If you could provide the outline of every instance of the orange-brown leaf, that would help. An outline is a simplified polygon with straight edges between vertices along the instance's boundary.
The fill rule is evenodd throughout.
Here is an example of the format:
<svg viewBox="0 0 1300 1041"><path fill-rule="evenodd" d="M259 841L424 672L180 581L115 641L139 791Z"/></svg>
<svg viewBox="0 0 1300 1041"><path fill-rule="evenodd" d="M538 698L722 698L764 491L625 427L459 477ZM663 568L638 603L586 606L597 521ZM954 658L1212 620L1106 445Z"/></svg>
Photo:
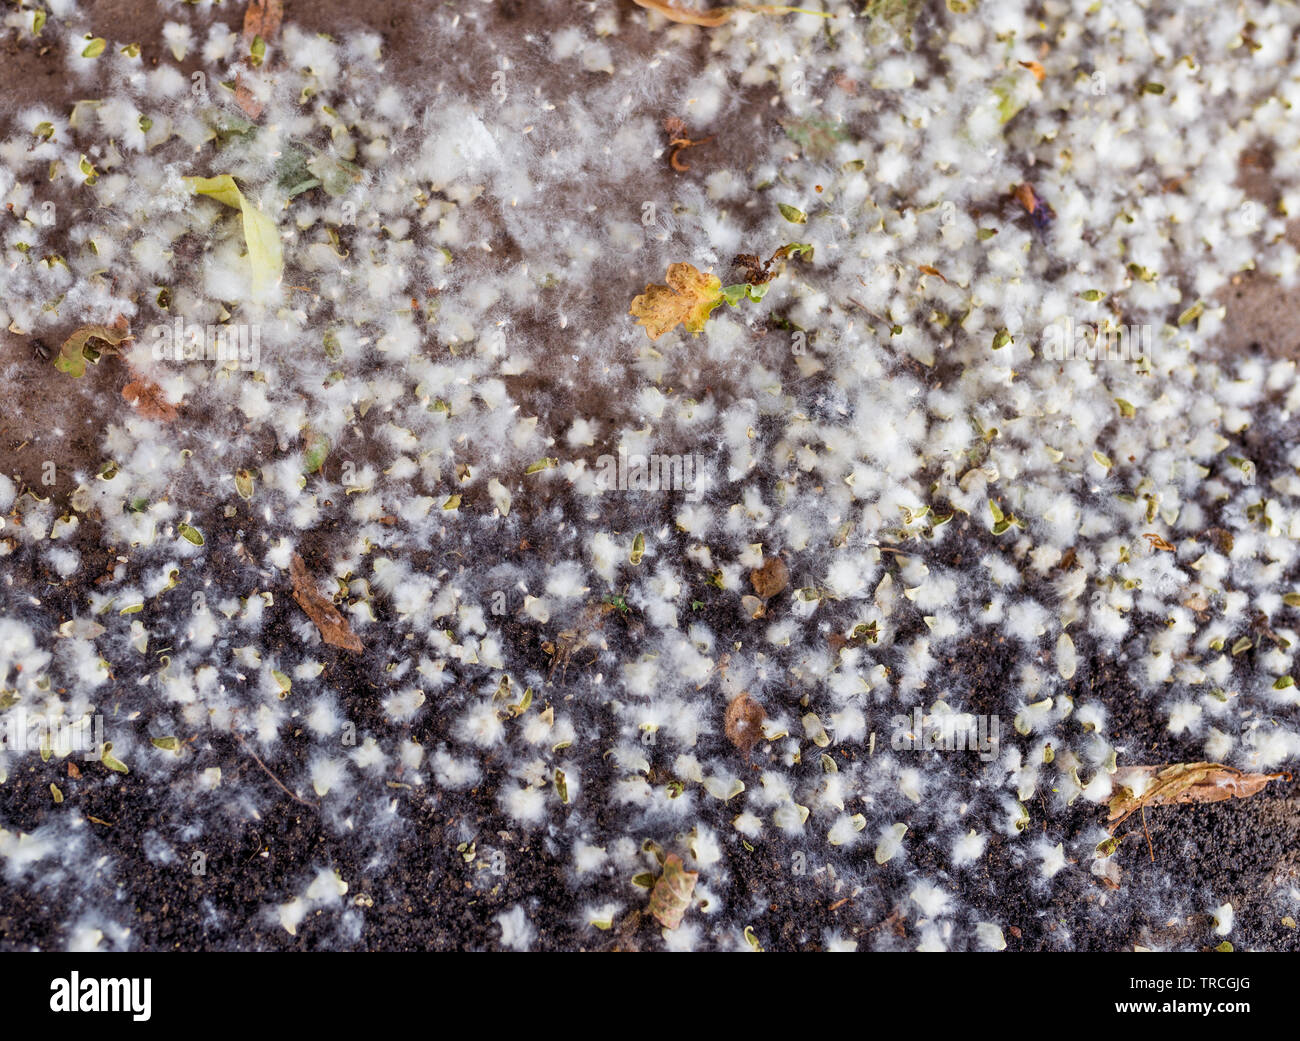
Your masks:
<svg viewBox="0 0 1300 1041"><path fill-rule="evenodd" d="M727 737L736 747L747 755L762 737L762 724L766 717L764 709L746 693L742 692L728 703L724 719L724 731Z"/></svg>
<svg viewBox="0 0 1300 1041"><path fill-rule="evenodd" d="M1015 190L1015 197L1021 204L1029 214L1034 214L1040 204L1032 186L1027 183L1021 183Z"/></svg>
<svg viewBox="0 0 1300 1041"><path fill-rule="evenodd" d="M316 626L325 642L332 646L358 653L363 650L363 645L331 600L321 594L300 555L294 553L291 563L291 577L294 599Z"/></svg>
<svg viewBox="0 0 1300 1041"><path fill-rule="evenodd" d="M278 34L283 18L284 9L283 0L250 0L244 16L242 37L245 43L250 44L254 38L259 36L268 43L272 42Z"/></svg>
<svg viewBox="0 0 1300 1041"><path fill-rule="evenodd" d="M1203 803L1253 796L1274 780L1283 779L1290 780L1291 775L1286 773L1261 774L1245 772L1222 764L1199 762L1157 766L1141 766L1126 768L1119 773L1126 779L1152 778L1141 796L1134 795L1132 788L1121 785L1109 804L1109 829L1112 833L1130 815L1146 807L1194 802Z"/></svg>
<svg viewBox="0 0 1300 1041"><path fill-rule="evenodd" d="M171 422L177 418L178 412L175 406L169 402L158 385L132 369L132 380L122 388L122 397L139 412L148 418L164 422Z"/></svg>
<svg viewBox="0 0 1300 1041"><path fill-rule="evenodd" d="M753 569L750 573L750 580L756 594L763 599L769 599L783 591L789 584L789 570L784 561L777 555L766 559L760 568Z"/></svg>
<svg viewBox="0 0 1300 1041"><path fill-rule="evenodd" d="M265 108L242 80L242 74L237 73L235 84L235 98L238 105L250 119L255 120L259 118Z"/></svg>

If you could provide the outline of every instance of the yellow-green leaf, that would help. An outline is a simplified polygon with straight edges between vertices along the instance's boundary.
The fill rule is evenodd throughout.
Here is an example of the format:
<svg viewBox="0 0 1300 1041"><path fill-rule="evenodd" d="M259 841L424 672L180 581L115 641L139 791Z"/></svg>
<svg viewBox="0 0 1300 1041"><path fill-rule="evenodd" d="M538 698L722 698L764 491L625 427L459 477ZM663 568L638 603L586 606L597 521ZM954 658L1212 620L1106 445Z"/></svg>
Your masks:
<svg viewBox="0 0 1300 1041"><path fill-rule="evenodd" d="M126 332L109 325L84 325L75 331L63 342L59 354L53 362L56 368L74 377L80 378L85 373L86 351L88 343L91 339L100 339L116 347L132 337ZM97 360L98 355L92 355L93 360Z"/></svg>
<svg viewBox="0 0 1300 1041"><path fill-rule="evenodd" d="M635 297L629 311L646 330L650 339L654 340L682 323L688 332L699 334L713 310L723 302L721 282L715 275L702 273L689 263L675 263L668 266L665 284L648 284L644 293Z"/></svg>
<svg viewBox="0 0 1300 1041"><path fill-rule="evenodd" d="M252 274L253 292L259 295L278 281L283 273L282 249L275 223L270 217L247 201L230 175L220 175L216 177L188 177L184 179L196 194L205 195L241 211L243 228Z"/></svg>
<svg viewBox="0 0 1300 1041"><path fill-rule="evenodd" d="M104 745L101 755L101 762L108 768L113 771L125 774L129 773L127 766L111 754L112 746L111 742Z"/></svg>

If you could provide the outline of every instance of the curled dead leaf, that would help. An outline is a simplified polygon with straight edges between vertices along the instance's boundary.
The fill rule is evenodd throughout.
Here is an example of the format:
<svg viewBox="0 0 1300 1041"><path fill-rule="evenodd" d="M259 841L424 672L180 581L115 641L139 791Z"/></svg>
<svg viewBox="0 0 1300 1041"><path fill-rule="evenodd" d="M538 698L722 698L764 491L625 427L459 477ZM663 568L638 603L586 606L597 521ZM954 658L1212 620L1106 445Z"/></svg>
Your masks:
<svg viewBox="0 0 1300 1041"><path fill-rule="evenodd" d="M686 911L689 907L699 873L686 871L682 858L674 853L665 857L662 873L653 887L648 908L649 913L668 929L675 929L680 925Z"/></svg>
<svg viewBox="0 0 1300 1041"><path fill-rule="evenodd" d="M89 342L93 339L103 341L115 347L133 338L129 335L129 327L125 319L119 316L118 320L112 325L92 324L82 326L75 330L62 344L59 354L54 361L54 367L76 378L84 375L86 359L96 360L97 356L92 353L88 356Z"/></svg>
<svg viewBox="0 0 1300 1041"><path fill-rule="evenodd" d="M291 577L294 599L315 625L326 643L342 649L358 653L365 648L331 600L320 593L301 556L295 553L291 562Z"/></svg>
<svg viewBox="0 0 1300 1041"><path fill-rule="evenodd" d="M1248 773L1222 764L1198 762L1160 766L1139 766L1126 768L1117 775L1118 790L1109 803L1108 829L1112 833L1127 818L1145 807L1195 802L1199 803L1223 801L1233 798L1245 798L1256 794L1275 779L1291 780L1290 773ZM1132 788L1124 785L1125 780L1136 782L1139 778L1152 778L1141 796L1135 795Z"/></svg>
<svg viewBox="0 0 1300 1041"><path fill-rule="evenodd" d="M834 14L779 5L758 5L742 4L699 11L686 10L677 6L669 0L633 0L637 5L660 14L674 22L712 28L721 26L735 13L783 14L798 13L814 15L825 18L835 18Z"/></svg>

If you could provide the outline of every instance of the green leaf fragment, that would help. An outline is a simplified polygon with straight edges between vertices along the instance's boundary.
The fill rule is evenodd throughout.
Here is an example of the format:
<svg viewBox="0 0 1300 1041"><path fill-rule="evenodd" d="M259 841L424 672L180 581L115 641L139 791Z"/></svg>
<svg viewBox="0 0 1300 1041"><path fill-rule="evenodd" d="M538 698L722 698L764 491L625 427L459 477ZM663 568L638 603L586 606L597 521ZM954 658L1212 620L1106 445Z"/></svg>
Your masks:
<svg viewBox="0 0 1300 1041"><path fill-rule="evenodd" d="M203 536L199 530L188 524L183 522L178 525L178 530L180 535L189 542L196 546L203 546L205 541Z"/></svg>
<svg viewBox="0 0 1300 1041"><path fill-rule="evenodd" d="M124 774L130 773L127 766L111 754L112 750L112 742L104 743L101 755L101 762L109 769Z"/></svg>
<svg viewBox="0 0 1300 1041"><path fill-rule="evenodd" d="M791 223L798 224L807 224L807 217L805 213L794 206L784 203L779 203L778 208L784 219Z"/></svg>

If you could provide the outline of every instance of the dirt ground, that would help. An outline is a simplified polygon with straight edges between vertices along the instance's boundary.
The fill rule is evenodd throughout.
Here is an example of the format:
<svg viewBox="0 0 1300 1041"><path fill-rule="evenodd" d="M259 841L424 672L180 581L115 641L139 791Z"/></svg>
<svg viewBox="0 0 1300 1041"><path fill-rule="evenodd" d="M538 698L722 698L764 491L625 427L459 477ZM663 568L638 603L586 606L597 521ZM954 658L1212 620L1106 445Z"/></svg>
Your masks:
<svg viewBox="0 0 1300 1041"><path fill-rule="evenodd" d="M158 950L212 948L302 949L339 942L306 920L295 938L259 916L272 894L283 894L314 864L333 862L352 880L352 892L374 902L352 947L394 950L493 948L500 942L494 915L529 896L541 897L553 911L537 944L544 948L637 948L643 927L632 921L596 938L578 926L574 892L564 879L567 868L541 841L514 834L491 796L424 789L400 794L412 824L393 859L376 863L368 842L342 838L312 809L285 798L259 766L232 743L213 746L195 766L239 763L240 781L261 786L270 808L256 818L230 819L206 838L209 870L197 878L144 856L149 833L167 829L168 800L139 776L100 786L90 777L60 783L100 821L98 838L134 867L111 885L87 879L87 892L126 901L137 913L137 946ZM963 898L1010 924L1009 950L1132 948L1133 944L1187 942L1195 930L1153 918L1145 895L1176 877L1188 893L1216 893L1236 906L1240 931L1258 948L1300 951L1300 931L1282 925L1275 900L1300 881L1300 788L1279 782L1251 800L1165 808L1148 816L1150 844L1140 827L1124 836L1122 888L1064 887L1047 903L1028 890L1010 893L997 880L1014 856L1006 839L994 835L979 874L966 878ZM110 361L91 367L72 393L32 341L0 331L4 408L0 412L0 471L60 502L100 463L103 424L125 406L120 395L127 373ZM815 949L837 921L843 893L829 872L815 870L798 882L760 851L731 863L734 894L760 890L779 895L751 921L775 949ZM316 0L289 4L289 17L307 28L342 36L362 27L381 33L394 77L411 84L431 75L429 46L417 30L415 4ZM1299 298L1264 276L1227 274L1229 310L1222 350L1300 358ZM1162 721L1136 693L1126 664L1081 644L1079 678L1105 705L1129 747L1158 763L1168 742ZM66 107L78 95L63 73L60 43L38 47L8 31L0 39L0 86L8 100ZM39 948L63 920L67 909L49 904L41 889L0 879L0 949ZM95 17L142 45L146 63L157 58L165 11L153 3L94 0ZM48 770L37 764L0 786L4 816L19 829L35 829L51 811ZM991 691L1006 683L1010 657L982 635L948 656L948 667ZM495 836L513 860L509 875L489 888L452 849L461 828ZM542 20L527 0L500 0L488 46L506 53L529 51ZM74 614L78 595L23 551L0 562L0 569ZM382 723L380 711L364 697L369 681L364 663L340 656L330 667L360 726ZM526 376L528 393L544 397L548 411L562 417L589 391L541 371ZM1280 468L1285 447L1299 431L1295 424L1260 438L1255 457L1263 481ZM1106 926L1063 936L1070 903L1104 902ZM971 528L942 546L950 558L982 554L991 535ZM83 574L101 574L111 566L111 555L88 530L83 541ZM521 624L514 629L517 654L546 666L541 632ZM707 604L702 617L722 633L744 623L733 605ZM1257 199L1271 200L1266 156L1241 171ZM546 555L551 523L547 509L537 508L528 537L536 553ZM480 69L447 57L437 62L437 76L452 82L481 76ZM212 516L202 524L217 547L247 519ZM938 857L938 835L916 835L916 868ZM744 164L743 129L718 151L730 162ZM285 640L295 607L286 595L273 608ZM761 93L753 97L749 119L780 117ZM635 626L620 620L611 625L610 641L637 641ZM226 3L216 15L237 28L243 5ZM432 718L415 738L435 745L442 723ZM59 459L55 485L42 484L42 465ZM506 558L516 546L477 547L478 554ZM215 548L210 567L240 566ZM693 62L708 61L707 37L701 34ZM1043 808L1030 805L1031 827L1044 826ZM650 53L655 43L646 29L632 28ZM181 425L178 438L197 437L197 424ZM603 766L596 760L588 785L600 785ZM898 882L884 866L880 887ZM613 395L595 408L617 409ZM878 928L896 928L886 915ZM576 81L556 88L581 90Z"/></svg>

